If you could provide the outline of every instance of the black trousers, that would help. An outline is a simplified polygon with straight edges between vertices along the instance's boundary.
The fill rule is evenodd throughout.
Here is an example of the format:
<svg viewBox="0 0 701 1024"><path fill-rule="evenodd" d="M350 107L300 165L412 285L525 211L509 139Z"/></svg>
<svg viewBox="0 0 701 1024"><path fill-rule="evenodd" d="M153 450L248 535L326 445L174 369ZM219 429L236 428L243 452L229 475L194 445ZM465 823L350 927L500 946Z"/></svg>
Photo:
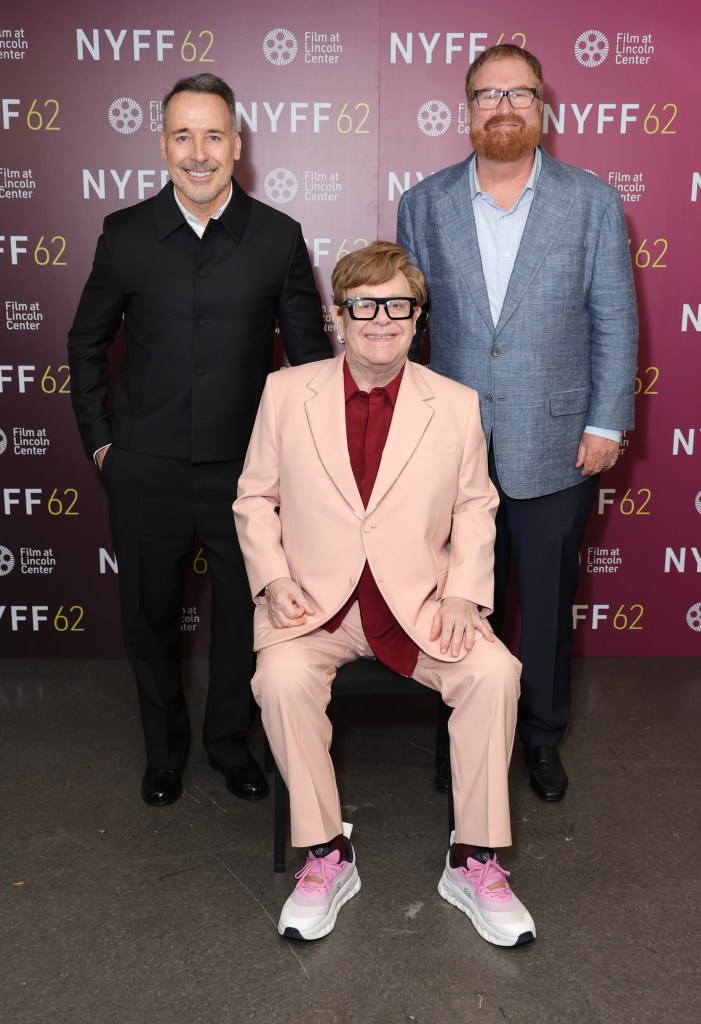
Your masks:
<svg viewBox="0 0 701 1024"><path fill-rule="evenodd" d="M579 551L598 486L599 476L584 479L582 483L558 492L532 499L516 500L506 495L498 479L493 452L490 445L489 461L490 475L499 493L500 501L496 522L497 530L495 554L495 610L490 620L497 636L502 637L510 572L514 570L521 617L519 657L523 665L517 729L524 746L557 745L567 727L571 707L572 607L579 578Z"/></svg>
<svg viewBox="0 0 701 1024"><path fill-rule="evenodd" d="M136 678L148 765L157 768L183 768L190 744L190 724L183 693L180 650L183 597L186 576L193 559L195 539L199 537L205 550L212 590L208 693L203 726L203 742L208 752L225 769L247 761L245 739L251 716L250 681L253 669L252 638L253 605L231 511L243 462L197 463L136 453L111 445L101 468L109 495L110 524L117 558L125 648Z"/></svg>

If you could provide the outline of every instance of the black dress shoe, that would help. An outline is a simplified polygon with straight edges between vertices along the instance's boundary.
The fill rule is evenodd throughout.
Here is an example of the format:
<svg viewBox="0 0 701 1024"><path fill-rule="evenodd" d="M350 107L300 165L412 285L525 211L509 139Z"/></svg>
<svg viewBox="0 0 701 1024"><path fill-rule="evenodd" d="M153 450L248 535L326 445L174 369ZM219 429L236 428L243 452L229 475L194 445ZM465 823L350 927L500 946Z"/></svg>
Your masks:
<svg viewBox="0 0 701 1024"><path fill-rule="evenodd" d="M437 771L434 782L435 788L440 792L449 793L451 786L451 776L450 761L449 757L445 757Z"/></svg>
<svg viewBox="0 0 701 1024"><path fill-rule="evenodd" d="M141 794L145 802L152 806L166 806L177 800L183 792L181 769L171 770L164 770L147 767L142 781Z"/></svg>
<svg viewBox="0 0 701 1024"><path fill-rule="evenodd" d="M210 755L208 759L209 765L225 775L227 789L233 794L243 799L252 801L261 799L268 795L268 784L261 769L249 753L249 759L247 763L226 769L219 765Z"/></svg>
<svg viewBox="0 0 701 1024"><path fill-rule="evenodd" d="M527 758L530 769L530 782L533 789L543 800L553 802L562 800L568 787L568 777L560 759L557 746L542 745L530 749L527 753Z"/></svg>

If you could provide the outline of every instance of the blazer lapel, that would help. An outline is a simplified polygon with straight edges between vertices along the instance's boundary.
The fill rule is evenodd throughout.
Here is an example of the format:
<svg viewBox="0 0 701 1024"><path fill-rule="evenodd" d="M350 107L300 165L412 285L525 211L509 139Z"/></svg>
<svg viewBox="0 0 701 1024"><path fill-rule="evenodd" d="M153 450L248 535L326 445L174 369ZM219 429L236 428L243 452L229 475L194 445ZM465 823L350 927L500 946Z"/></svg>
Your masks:
<svg viewBox="0 0 701 1024"><path fill-rule="evenodd" d="M542 150L542 165L526 224L496 330L496 335L500 332L511 317L526 294L534 278L568 215L575 196L567 186L567 179L559 175L556 163Z"/></svg>
<svg viewBox="0 0 701 1024"><path fill-rule="evenodd" d="M306 384L311 394L305 403L307 417L314 444L322 464L342 497L360 518L364 517L363 503L355 481L348 452L343 379L343 367L344 357L340 355L321 364L321 370Z"/></svg>
<svg viewBox="0 0 701 1024"><path fill-rule="evenodd" d="M466 288L480 314L489 328L493 331L493 324L479 246L470 192L469 166L474 157L470 157L456 168L455 174L447 181L445 195L436 203L436 210L440 220L440 226L453 253L453 266L462 277Z"/></svg>
<svg viewBox="0 0 701 1024"><path fill-rule="evenodd" d="M385 498L413 455L430 422L434 415L434 410L430 403L434 396L427 382L419 376L413 364L407 361L393 414L390 428L377 476L369 501L366 514L370 514Z"/></svg>

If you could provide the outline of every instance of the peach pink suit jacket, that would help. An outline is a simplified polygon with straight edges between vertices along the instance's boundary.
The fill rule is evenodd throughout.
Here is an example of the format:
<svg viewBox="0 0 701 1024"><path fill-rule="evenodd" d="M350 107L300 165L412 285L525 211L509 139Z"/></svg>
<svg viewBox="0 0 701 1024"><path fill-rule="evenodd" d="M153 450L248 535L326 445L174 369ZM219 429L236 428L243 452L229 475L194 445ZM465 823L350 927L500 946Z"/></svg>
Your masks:
<svg viewBox="0 0 701 1024"><path fill-rule="evenodd" d="M277 371L267 379L233 508L236 526L256 607L254 621L256 651L317 629L342 607L355 588L366 560L384 597L400 624L424 652L443 661L457 660L428 639L440 598L454 596L471 599L488 613L492 610L494 525L498 496L488 477L486 448L476 392L417 364L407 361L375 485L366 509L363 505L350 464L347 446L342 355L326 361ZM316 614L304 625L281 630L271 626L262 592L267 583L288 576L301 587Z"/></svg>

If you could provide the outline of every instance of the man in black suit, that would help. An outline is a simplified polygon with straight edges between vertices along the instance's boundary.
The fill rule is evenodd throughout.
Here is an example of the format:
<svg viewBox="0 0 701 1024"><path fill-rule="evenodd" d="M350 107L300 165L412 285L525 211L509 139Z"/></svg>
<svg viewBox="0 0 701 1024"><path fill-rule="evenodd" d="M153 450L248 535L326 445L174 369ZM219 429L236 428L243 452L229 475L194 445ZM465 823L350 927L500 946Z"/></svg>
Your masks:
<svg viewBox="0 0 701 1024"><path fill-rule="evenodd" d="M330 357L318 293L299 223L247 196L231 177L242 144L235 127L235 100L229 85L214 75L202 74L178 81L163 102L161 149L172 181L154 198L107 216L69 337L72 402L86 454L100 467L108 490L111 531L117 557L125 647L135 674L146 745L147 766L142 785L143 800L156 807L171 803L182 794L182 774L190 742L189 720L183 694L179 646L183 588L197 535L205 548L212 588L209 688L202 735L211 766L224 772L228 790L247 800L266 795L266 779L247 749L252 665L252 605L230 510L263 386L271 364L276 320L292 364ZM108 350L123 319L126 347L112 402L108 401Z"/></svg>

